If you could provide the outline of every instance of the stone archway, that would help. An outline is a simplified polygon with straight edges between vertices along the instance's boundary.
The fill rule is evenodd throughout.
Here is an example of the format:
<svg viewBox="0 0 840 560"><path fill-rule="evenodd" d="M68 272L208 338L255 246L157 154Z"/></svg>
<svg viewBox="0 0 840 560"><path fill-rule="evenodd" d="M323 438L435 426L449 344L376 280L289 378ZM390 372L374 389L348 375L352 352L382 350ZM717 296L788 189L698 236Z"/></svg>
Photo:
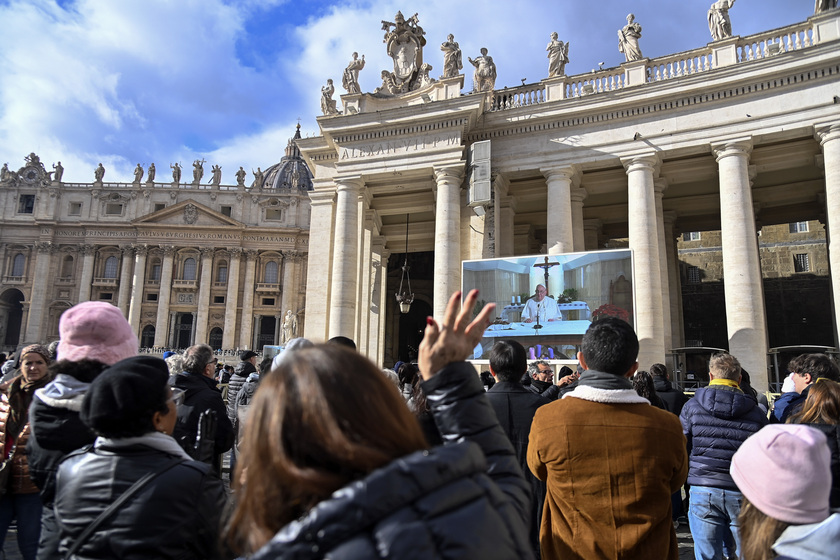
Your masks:
<svg viewBox="0 0 840 560"><path fill-rule="evenodd" d="M22 322L23 322L23 302L25 299L24 295L20 290L12 288L5 291L0 297L0 344L5 349L9 349L14 350L20 342Z"/></svg>

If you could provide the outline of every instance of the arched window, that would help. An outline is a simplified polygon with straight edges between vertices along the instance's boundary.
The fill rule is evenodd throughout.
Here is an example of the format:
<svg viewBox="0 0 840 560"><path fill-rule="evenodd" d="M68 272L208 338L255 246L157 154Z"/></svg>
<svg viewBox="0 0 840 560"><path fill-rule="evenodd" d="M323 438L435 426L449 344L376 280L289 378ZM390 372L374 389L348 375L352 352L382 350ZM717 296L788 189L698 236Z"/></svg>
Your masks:
<svg viewBox="0 0 840 560"><path fill-rule="evenodd" d="M155 327L151 325L147 325L142 331L140 345L144 348L149 348L154 345Z"/></svg>
<svg viewBox="0 0 840 560"><path fill-rule="evenodd" d="M111 256L106 259L104 269L104 278L113 279L117 277L118 260L115 256Z"/></svg>
<svg viewBox="0 0 840 560"><path fill-rule="evenodd" d="M161 277L161 262L159 258L156 258L152 260L149 270L149 281L159 282Z"/></svg>
<svg viewBox="0 0 840 560"><path fill-rule="evenodd" d="M269 261L265 266L264 279L264 283L271 284L278 284L278 266L277 262L273 261Z"/></svg>
<svg viewBox="0 0 840 560"><path fill-rule="evenodd" d="M226 261L220 261L217 268L216 282L223 283L227 282L228 272L228 266Z"/></svg>
<svg viewBox="0 0 840 560"><path fill-rule="evenodd" d="M21 252L14 256L11 274L12 277L21 277L24 275L25 261L25 257Z"/></svg>
<svg viewBox="0 0 840 560"><path fill-rule="evenodd" d="M68 255L64 257L62 262L61 273L61 278L70 278L73 276L74 262L74 257Z"/></svg>
<svg viewBox="0 0 840 560"><path fill-rule="evenodd" d="M196 263L195 259L191 258L187 258L184 262L183 269L183 280L196 280Z"/></svg>

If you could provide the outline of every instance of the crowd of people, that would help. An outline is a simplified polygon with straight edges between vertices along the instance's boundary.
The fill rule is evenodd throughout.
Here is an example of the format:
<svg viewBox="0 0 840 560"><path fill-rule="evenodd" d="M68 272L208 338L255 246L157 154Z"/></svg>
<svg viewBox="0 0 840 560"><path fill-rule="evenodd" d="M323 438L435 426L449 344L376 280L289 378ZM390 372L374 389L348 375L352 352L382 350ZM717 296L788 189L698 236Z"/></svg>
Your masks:
<svg viewBox="0 0 840 560"><path fill-rule="evenodd" d="M302 338L291 339L279 355L264 358L246 349L232 368L222 366L211 348L203 343L164 358L138 353L138 340L118 308L104 302L82 302L60 317L58 345L29 344L16 353L0 388L0 540L16 519L18 545L24 559L83 558L411 558L678 559L676 527L687 518L697 559L830 559L840 551L840 369L826 354L808 354L792 360L788 391L771 404L757 396L735 355L715 354L709 362L709 383L690 398L672 383L662 363L638 372L638 339L630 324L613 317L598 318L583 336L577 371L566 367L555 373L549 361L529 361L524 347L514 340L498 341L490 351L489 371L480 376L467 360L489 324L493 303L473 313L479 293L453 294L440 321L429 317L415 363L400 363L384 371L362 356L345 336L318 345ZM229 489L222 481L222 456L231 452Z"/></svg>

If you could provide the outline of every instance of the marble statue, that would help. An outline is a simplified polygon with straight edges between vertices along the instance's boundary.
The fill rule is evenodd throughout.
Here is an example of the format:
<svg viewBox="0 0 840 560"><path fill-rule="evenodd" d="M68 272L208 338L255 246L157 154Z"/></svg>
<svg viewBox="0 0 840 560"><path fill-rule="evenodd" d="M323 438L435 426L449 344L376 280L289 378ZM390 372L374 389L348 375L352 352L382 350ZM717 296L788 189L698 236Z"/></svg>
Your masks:
<svg viewBox="0 0 840 560"><path fill-rule="evenodd" d="M332 79L327 79L327 85L321 88L321 110L324 115L334 115L339 113L336 107L336 102L332 97L335 90Z"/></svg>
<svg viewBox="0 0 840 560"><path fill-rule="evenodd" d="M816 0L815 5L815 14L822 13L837 8L838 6L837 0Z"/></svg>
<svg viewBox="0 0 840 560"><path fill-rule="evenodd" d="M210 184L216 186L220 185L221 179L221 165L212 165L211 170L211 179Z"/></svg>
<svg viewBox="0 0 840 560"><path fill-rule="evenodd" d="M134 183L140 183L144 174L144 171L141 165L138 163L134 171Z"/></svg>
<svg viewBox="0 0 840 560"><path fill-rule="evenodd" d="M291 310L287 310L282 327L283 340L283 344L294 338L295 338L297 329L297 321L296 317Z"/></svg>
<svg viewBox="0 0 840 560"><path fill-rule="evenodd" d="M358 82L359 71L363 69L365 65L365 59L363 54L360 60L357 52L352 52L352 59L344 71L342 79L342 84L345 90L351 94L361 92Z"/></svg>
<svg viewBox="0 0 840 560"><path fill-rule="evenodd" d="M94 173L95 177L95 182L100 183L102 182L105 173L105 169L102 163L99 163Z"/></svg>
<svg viewBox="0 0 840 560"><path fill-rule="evenodd" d="M446 41L441 44L441 49L444 53L443 72L442 77L446 78L458 76L463 67L462 64L462 54L458 43L454 41L454 34L449 34Z"/></svg>
<svg viewBox="0 0 840 560"><path fill-rule="evenodd" d="M174 165L169 165L172 169L173 182L177 184L180 183L181 175L182 170L180 165L177 161Z"/></svg>
<svg viewBox="0 0 840 560"><path fill-rule="evenodd" d="M193 164L193 172L194 184L199 184L203 176L204 172L203 167L203 163L206 161L202 159L203 160L195 160Z"/></svg>
<svg viewBox="0 0 840 560"><path fill-rule="evenodd" d="M60 183L62 181L64 168L59 160L57 164L53 164L54 174L54 182Z"/></svg>
<svg viewBox="0 0 840 560"><path fill-rule="evenodd" d="M481 55L473 59L468 57L468 61L475 67L474 76L474 87L473 91L480 92L489 91L493 91L497 75L495 63L493 61L492 57L488 56L488 48L480 48Z"/></svg>
<svg viewBox="0 0 840 560"><path fill-rule="evenodd" d="M417 80L415 82L413 89L419 89L424 88L430 85L436 81L429 75L433 68L429 63L423 63L420 68L418 74Z"/></svg>
<svg viewBox="0 0 840 560"><path fill-rule="evenodd" d="M642 32L642 28L640 24L634 22L635 17L632 13L627 15L627 24L622 29L618 31L619 51L625 55L626 62L643 59L643 56L638 42Z"/></svg>
<svg viewBox="0 0 840 560"><path fill-rule="evenodd" d="M244 181L247 175L247 171L246 173L241 165L239 169L235 174L235 176L237 181L237 185L240 186L244 186Z"/></svg>
<svg viewBox="0 0 840 560"><path fill-rule="evenodd" d="M149 166L147 176L147 182L149 183L153 183L155 178L156 172L155 164L151 163Z"/></svg>
<svg viewBox="0 0 840 560"><path fill-rule="evenodd" d="M263 188L264 178L264 173L259 166L256 171L251 170L254 176L254 181L251 187L259 188Z"/></svg>
<svg viewBox="0 0 840 560"><path fill-rule="evenodd" d="M418 25L419 21L416 13L406 20L401 12L397 12L394 22L382 20L382 29L385 33L383 41L386 45L386 52L393 59L394 69L391 75L398 93L404 93L414 89L418 74L423 63L423 47L426 43L424 30Z"/></svg>
<svg viewBox="0 0 840 560"><path fill-rule="evenodd" d="M549 69L548 78L565 75L565 65L569 62L568 55L569 43L558 40L558 32L552 32L550 36L550 41L546 48L547 54L549 61Z"/></svg>
<svg viewBox="0 0 840 560"><path fill-rule="evenodd" d="M716 0L710 7L708 11L708 23L713 42L733 36L729 12L736 0Z"/></svg>
<svg viewBox="0 0 840 560"><path fill-rule="evenodd" d="M8 167L8 163L4 163L2 167L1 169L0 167L0 182L4 182L8 180L10 180L10 172Z"/></svg>
<svg viewBox="0 0 840 560"><path fill-rule="evenodd" d="M373 93L376 95L387 96L395 95L401 93L401 89L396 83L394 75L386 69L381 72L382 83L381 86L375 89Z"/></svg>

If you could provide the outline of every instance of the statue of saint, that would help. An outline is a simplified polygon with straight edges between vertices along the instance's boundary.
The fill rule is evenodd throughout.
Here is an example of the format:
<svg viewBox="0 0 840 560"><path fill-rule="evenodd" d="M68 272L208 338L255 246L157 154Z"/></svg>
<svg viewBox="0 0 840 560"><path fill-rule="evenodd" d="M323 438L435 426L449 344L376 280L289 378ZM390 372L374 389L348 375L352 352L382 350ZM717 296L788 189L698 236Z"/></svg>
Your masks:
<svg viewBox="0 0 840 560"><path fill-rule="evenodd" d="M134 183L140 183L144 174L144 171L141 165L138 163L134 171Z"/></svg>
<svg viewBox="0 0 840 560"><path fill-rule="evenodd" d="M342 84L345 90L349 93L360 93L360 88L358 82L358 75L360 70L364 68L365 64L365 59L363 54L360 60L357 52L352 52L352 59L344 71L342 79Z"/></svg>
<svg viewBox="0 0 840 560"><path fill-rule="evenodd" d="M626 61L642 60L643 56L638 42L642 32L642 28L640 24L634 22L635 17L632 13L627 15L627 24L622 29L618 31L619 51L625 55Z"/></svg>
<svg viewBox="0 0 840 560"><path fill-rule="evenodd" d="M194 184L199 184L204 172L203 168L203 164L205 160L195 160L193 164L194 169L193 170Z"/></svg>
<svg viewBox="0 0 840 560"><path fill-rule="evenodd" d="M177 161L174 165L169 165L172 169L173 182L177 184L181 183L180 182L182 169L180 165Z"/></svg>
<svg viewBox="0 0 840 560"><path fill-rule="evenodd" d="M708 11L708 23L713 42L733 36L732 35L732 29L729 14L729 10L734 4L736 0L718 0L713 3Z"/></svg>
<svg viewBox="0 0 840 560"><path fill-rule="evenodd" d="M247 175L247 171L246 173L241 165L239 169L235 174L235 176L237 181L237 185L243 187L244 187L244 181Z"/></svg>
<svg viewBox="0 0 840 560"><path fill-rule="evenodd" d="M321 110L324 115L331 115L338 114L338 110L336 108L336 102L332 97L335 90L332 79L327 79L327 85L321 88Z"/></svg>
<svg viewBox="0 0 840 560"><path fill-rule="evenodd" d="M386 45L386 52L394 60L394 71L390 74L399 93L409 92L414 88L418 73L423 63L422 49L426 42L424 37L425 31L418 25L419 21L416 13L407 20L398 11L393 22L382 20L382 29L385 33L383 41Z"/></svg>
<svg viewBox="0 0 840 560"><path fill-rule="evenodd" d="M210 184L216 186L220 185L221 179L221 165L212 165L211 170L212 171Z"/></svg>
<svg viewBox="0 0 840 560"><path fill-rule="evenodd" d="M458 76L463 67L462 64L462 54L458 43L454 41L454 34L449 34L446 41L441 44L441 49L444 53L443 73L442 77L446 78Z"/></svg>
<svg viewBox="0 0 840 560"><path fill-rule="evenodd" d="M105 169L102 163L99 163L94 173L95 177L95 182L100 183L102 182L105 173Z"/></svg>
<svg viewBox="0 0 840 560"><path fill-rule="evenodd" d="M264 181L264 173L259 166L255 172L252 168L252 173L254 176L254 181L251 188L262 188Z"/></svg>
<svg viewBox="0 0 840 560"><path fill-rule="evenodd" d="M475 67L474 76L474 87L473 91L480 92L489 91L493 91L497 75L496 66L493 61L492 57L488 56L488 48L480 48L481 55L473 59L468 57L468 61Z"/></svg>
<svg viewBox="0 0 840 560"><path fill-rule="evenodd" d="M558 40L558 32L552 32L550 36L550 41L546 49L549 62L549 69L548 78L565 75L565 65L569 62L568 55L569 44Z"/></svg>
<svg viewBox="0 0 840 560"><path fill-rule="evenodd" d="M838 8L837 0L816 0L815 5L815 14L822 13L834 9Z"/></svg>
<svg viewBox="0 0 840 560"><path fill-rule="evenodd" d="M283 340L283 344L287 343L290 340L296 336L297 325L297 321L296 317L291 310L287 310L282 327Z"/></svg>
<svg viewBox="0 0 840 560"><path fill-rule="evenodd" d="M155 178L156 171L154 163L151 163L148 168L147 181L149 183L153 183Z"/></svg>
<svg viewBox="0 0 840 560"><path fill-rule="evenodd" d="M53 164L54 172L54 182L60 183L62 180L64 168L59 160L57 164Z"/></svg>
<svg viewBox="0 0 840 560"><path fill-rule="evenodd" d="M1 169L0 167L0 182L4 182L10 179L10 172L8 167L8 163L4 163L2 167Z"/></svg>

